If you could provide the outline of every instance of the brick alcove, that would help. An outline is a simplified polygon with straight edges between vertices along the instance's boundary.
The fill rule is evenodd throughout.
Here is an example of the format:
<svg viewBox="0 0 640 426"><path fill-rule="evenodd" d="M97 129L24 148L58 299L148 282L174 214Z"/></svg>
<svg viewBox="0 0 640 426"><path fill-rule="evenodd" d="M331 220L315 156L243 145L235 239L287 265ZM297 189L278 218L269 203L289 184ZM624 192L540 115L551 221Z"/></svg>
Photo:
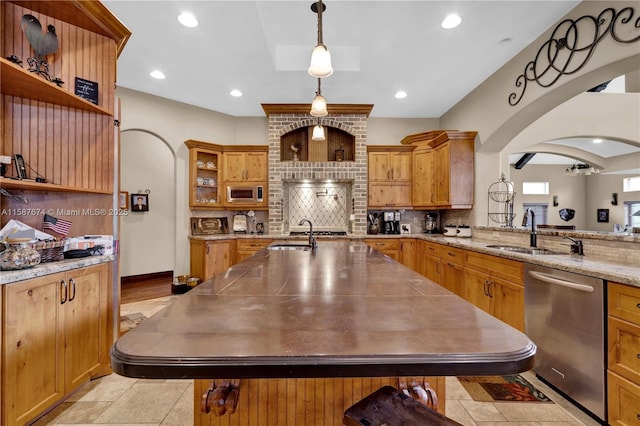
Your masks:
<svg viewBox="0 0 640 426"><path fill-rule="evenodd" d="M357 234L366 234L367 182L367 154L366 150L367 134L367 119L373 105L328 105L329 115L320 120L323 126L339 129L353 136L354 140L354 161L281 161L281 137L294 130L315 125L318 120L309 115L310 106L303 104L262 104L268 118L269 160L269 233L273 235L282 235L286 230L284 222L285 214L284 209L287 204L284 199L284 182L299 181L332 181L351 182L351 195L353 199L353 210L352 233Z"/></svg>

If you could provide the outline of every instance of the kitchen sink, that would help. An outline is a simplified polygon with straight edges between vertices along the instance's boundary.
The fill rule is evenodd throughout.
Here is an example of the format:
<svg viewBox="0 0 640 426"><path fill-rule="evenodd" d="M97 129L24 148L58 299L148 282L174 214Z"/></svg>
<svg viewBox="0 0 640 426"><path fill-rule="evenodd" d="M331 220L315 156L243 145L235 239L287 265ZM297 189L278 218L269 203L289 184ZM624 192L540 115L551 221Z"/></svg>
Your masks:
<svg viewBox="0 0 640 426"><path fill-rule="evenodd" d="M564 254L557 252L541 248L527 247L523 247L506 245L488 245L485 247L489 248L518 253L536 255L557 255Z"/></svg>
<svg viewBox="0 0 640 426"><path fill-rule="evenodd" d="M307 244L274 244L267 247L268 250L296 250L307 251L311 250L312 246Z"/></svg>

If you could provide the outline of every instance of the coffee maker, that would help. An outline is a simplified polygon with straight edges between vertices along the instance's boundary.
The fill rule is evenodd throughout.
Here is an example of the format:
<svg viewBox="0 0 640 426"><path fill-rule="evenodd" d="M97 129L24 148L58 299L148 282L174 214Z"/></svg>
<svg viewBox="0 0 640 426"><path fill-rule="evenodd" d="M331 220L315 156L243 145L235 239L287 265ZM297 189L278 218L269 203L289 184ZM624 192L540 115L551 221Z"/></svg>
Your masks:
<svg viewBox="0 0 640 426"><path fill-rule="evenodd" d="M426 215L424 227L424 232L431 234L440 233L439 227L440 229L439 218L439 212L427 212Z"/></svg>
<svg viewBox="0 0 640 426"><path fill-rule="evenodd" d="M400 212L383 212L383 234L400 234Z"/></svg>

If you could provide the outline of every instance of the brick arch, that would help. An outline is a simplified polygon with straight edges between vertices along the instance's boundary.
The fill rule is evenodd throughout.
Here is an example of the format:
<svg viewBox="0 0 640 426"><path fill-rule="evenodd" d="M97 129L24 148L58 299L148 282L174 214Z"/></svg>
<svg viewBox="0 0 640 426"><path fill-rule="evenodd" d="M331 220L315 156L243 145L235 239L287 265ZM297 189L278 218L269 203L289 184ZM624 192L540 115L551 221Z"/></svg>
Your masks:
<svg viewBox="0 0 640 426"><path fill-rule="evenodd" d="M314 126L318 122L318 118L305 117L307 118L302 118L296 122L290 123L280 129L278 133L278 139L284 135L300 128ZM336 128L345 132L349 134L355 138L356 134L356 130L351 126L329 117L321 118L319 119L321 126Z"/></svg>

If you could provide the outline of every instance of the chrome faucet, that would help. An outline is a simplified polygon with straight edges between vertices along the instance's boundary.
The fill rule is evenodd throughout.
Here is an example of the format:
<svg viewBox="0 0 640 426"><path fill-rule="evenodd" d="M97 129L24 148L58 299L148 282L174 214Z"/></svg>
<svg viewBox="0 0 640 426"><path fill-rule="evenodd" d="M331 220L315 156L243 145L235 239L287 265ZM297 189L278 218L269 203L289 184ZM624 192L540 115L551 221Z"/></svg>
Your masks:
<svg viewBox="0 0 640 426"><path fill-rule="evenodd" d="M309 235L309 247L310 245L313 251L317 248L317 242L315 238L313 236L313 226L311 221L305 218L301 220L298 224L300 226L304 224L305 222L309 224L310 228Z"/></svg>
<svg viewBox="0 0 640 426"><path fill-rule="evenodd" d="M531 215L531 224L530 243L530 247L532 247L536 248L537 246L537 236L535 222L535 214L533 210L529 208L526 208L524 214L522 226L527 226L529 212Z"/></svg>

